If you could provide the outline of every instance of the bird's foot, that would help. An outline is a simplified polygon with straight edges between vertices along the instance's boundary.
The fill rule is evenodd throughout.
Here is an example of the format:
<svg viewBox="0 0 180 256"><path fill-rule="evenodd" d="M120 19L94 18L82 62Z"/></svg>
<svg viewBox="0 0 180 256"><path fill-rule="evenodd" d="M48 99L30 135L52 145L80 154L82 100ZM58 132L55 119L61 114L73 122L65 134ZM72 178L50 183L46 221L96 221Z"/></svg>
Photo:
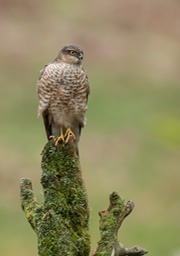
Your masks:
<svg viewBox="0 0 180 256"><path fill-rule="evenodd" d="M67 129L64 136L65 140L65 143L68 143L70 139L74 141L76 140L76 138L74 134L70 128L67 128Z"/></svg>
<svg viewBox="0 0 180 256"><path fill-rule="evenodd" d="M55 144L55 146L57 146L59 142L62 142L60 141L65 142L65 138L63 134L58 137L52 136L54 135L50 136L50 139L54 139L53 140Z"/></svg>

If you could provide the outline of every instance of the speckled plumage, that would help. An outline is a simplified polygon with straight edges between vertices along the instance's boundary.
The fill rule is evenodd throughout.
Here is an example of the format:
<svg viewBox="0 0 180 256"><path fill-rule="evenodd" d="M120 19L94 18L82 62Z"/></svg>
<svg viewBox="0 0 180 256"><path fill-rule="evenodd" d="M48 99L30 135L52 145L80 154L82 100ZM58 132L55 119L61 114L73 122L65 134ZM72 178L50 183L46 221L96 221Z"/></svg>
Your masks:
<svg viewBox="0 0 180 256"><path fill-rule="evenodd" d="M85 124L85 115L87 108L87 103L89 92L89 85L87 76L82 66L83 51L79 46L73 45L67 45L60 51L57 58L51 63L45 66L41 73L38 83L38 92L39 100L38 115L42 114L44 121L45 126L48 139L52 135L57 137L61 135L62 132L65 133L66 129L70 128L74 134L76 138L76 142L78 143L80 135L81 129Z"/></svg>

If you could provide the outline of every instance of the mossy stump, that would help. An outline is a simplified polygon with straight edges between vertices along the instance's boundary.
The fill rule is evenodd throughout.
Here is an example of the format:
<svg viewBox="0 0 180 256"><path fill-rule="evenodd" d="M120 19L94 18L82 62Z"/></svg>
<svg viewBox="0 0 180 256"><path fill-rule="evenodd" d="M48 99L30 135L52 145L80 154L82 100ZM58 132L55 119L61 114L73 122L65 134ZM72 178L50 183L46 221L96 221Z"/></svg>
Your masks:
<svg viewBox="0 0 180 256"><path fill-rule="evenodd" d="M81 175L79 160L75 152L75 148L72 143L64 144L59 144L55 146L53 141L49 141L46 145L42 153L42 173L41 182L44 194L44 202L40 205L36 200L32 188L32 182L28 179L21 179L21 192L20 192L22 208L26 215L27 219L36 233L38 244L38 252L40 256L64 256L68 255L75 256L88 256L90 251L90 238L88 230L89 214L87 195Z"/></svg>
<svg viewBox="0 0 180 256"><path fill-rule="evenodd" d="M21 183L21 189L20 194L22 207L28 220L37 236L39 256L89 256L90 252L89 219L88 199L82 178L79 160L76 154L74 143L70 141L66 144L62 143L55 146L54 141L49 141L46 145L42 153L42 173L41 182L44 194L44 202L41 204L38 203L33 193L31 180L22 178ZM134 203L131 201L126 202L114 191L110 196L110 203L107 209L99 212L100 220L99 228L100 232L100 239L97 248L91 256L122 256L135 255L140 256L146 254L147 250L138 247L126 248L119 242L117 237L119 229L124 219L130 214L134 207Z"/></svg>

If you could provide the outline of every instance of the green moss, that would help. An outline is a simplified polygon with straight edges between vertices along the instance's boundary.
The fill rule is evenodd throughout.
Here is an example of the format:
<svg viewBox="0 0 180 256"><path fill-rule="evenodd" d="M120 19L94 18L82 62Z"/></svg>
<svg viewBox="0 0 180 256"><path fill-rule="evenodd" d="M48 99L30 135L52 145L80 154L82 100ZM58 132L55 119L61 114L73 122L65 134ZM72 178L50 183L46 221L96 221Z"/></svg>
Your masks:
<svg viewBox="0 0 180 256"><path fill-rule="evenodd" d="M34 197L31 185L28 184L28 180L24 180L21 185L21 197L23 209L25 212L27 218L37 235L38 243L38 251L40 256L54 256L65 255L78 256L76 255L88 256L90 251L90 239L88 230L89 214L86 191L81 176L79 161L75 153L74 145L68 144L60 144L56 147L52 141L49 141L42 152L42 172L41 183L43 187L44 195L44 202L42 206L38 205Z"/></svg>
<svg viewBox="0 0 180 256"><path fill-rule="evenodd" d="M121 223L119 222L120 218L124 214L125 210L125 201L115 192L113 192L110 196L110 205L106 211L100 212L100 224L99 226L101 239L98 243L97 252L93 255L98 256L107 256L111 255L113 248L119 247L119 244L117 238L117 233Z"/></svg>
<svg viewBox="0 0 180 256"><path fill-rule="evenodd" d="M112 256L129 255L143 255L147 253L148 252L146 249L138 247L137 246L129 248L125 248L120 242L119 244L117 237L118 231L124 219L130 214L133 209L134 205L133 201L128 201L126 204L125 201L115 192L113 192L110 196L110 204L106 211L104 211L100 212L100 233L101 237L96 251L93 255L94 256L107 256L114 255Z"/></svg>
<svg viewBox="0 0 180 256"><path fill-rule="evenodd" d="M88 256L90 252L90 238L88 230L89 218L89 212L86 192L81 175L79 160L76 155L74 145L68 144L60 144L56 147L51 140L45 147L42 154L42 173L41 182L44 194L44 203L39 206L33 194L31 181L27 179L22 179L21 184L21 199L22 207L30 224L36 233L38 244L38 252L40 256ZM125 202L115 191L110 196L110 204L106 211L100 212L100 223L99 228L101 237L96 252L92 255L97 256L124 255L143 255L148 252L142 248L132 247L134 248L125 248L118 242L117 237L118 230L126 216L132 211L134 204L132 201Z"/></svg>

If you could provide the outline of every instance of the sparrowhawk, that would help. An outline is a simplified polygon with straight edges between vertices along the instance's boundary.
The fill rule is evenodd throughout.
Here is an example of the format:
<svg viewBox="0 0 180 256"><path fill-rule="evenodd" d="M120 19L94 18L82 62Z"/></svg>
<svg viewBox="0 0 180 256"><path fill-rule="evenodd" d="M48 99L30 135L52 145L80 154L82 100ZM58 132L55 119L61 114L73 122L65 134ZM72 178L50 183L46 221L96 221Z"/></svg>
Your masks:
<svg viewBox="0 0 180 256"><path fill-rule="evenodd" d="M37 83L38 85L38 92L39 100L38 115L42 114L46 131L47 137L49 140L52 137L56 138L56 144L59 141L66 141L69 133L73 134L75 138L76 144L76 150L78 155L78 143L80 136L81 132L81 128L85 126L85 114L87 109L87 105L88 97L90 92L88 78L86 73L82 66L82 61L84 56L83 51L80 46L74 45L69 44L69 45L64 46L55 59L55 60L45 66L41 72L40 77Z"/></svg>

